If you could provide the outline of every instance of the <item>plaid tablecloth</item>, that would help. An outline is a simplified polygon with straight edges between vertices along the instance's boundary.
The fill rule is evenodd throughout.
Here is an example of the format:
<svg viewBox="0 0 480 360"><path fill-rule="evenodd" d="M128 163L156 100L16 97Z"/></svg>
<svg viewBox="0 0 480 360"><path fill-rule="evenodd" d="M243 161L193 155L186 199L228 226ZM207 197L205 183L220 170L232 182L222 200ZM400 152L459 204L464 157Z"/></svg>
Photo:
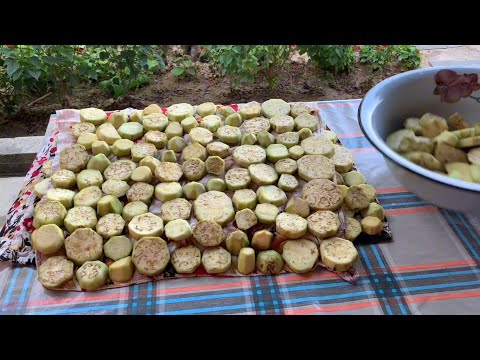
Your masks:
<svg viewBox="0 0 480 360"><path fill-rule="evenodd" d="M44 289L36 279L36 270L32 267L20 267L0 262L0 314L329 314L476 314L480 313L480 217L440 209L420 199L403 187L389 173L382 157L362 135L357 122L357 110L361 100L318 102L322 117L354 154L357 166L379 193L378 198L386 210L394 241L387 243L358 246L360 257L356 267L361 275L357 285L352 285L325 270L306 275L288 274L277 276L223 278L218 277L175 279L92 293L57 292Z"/></svg>

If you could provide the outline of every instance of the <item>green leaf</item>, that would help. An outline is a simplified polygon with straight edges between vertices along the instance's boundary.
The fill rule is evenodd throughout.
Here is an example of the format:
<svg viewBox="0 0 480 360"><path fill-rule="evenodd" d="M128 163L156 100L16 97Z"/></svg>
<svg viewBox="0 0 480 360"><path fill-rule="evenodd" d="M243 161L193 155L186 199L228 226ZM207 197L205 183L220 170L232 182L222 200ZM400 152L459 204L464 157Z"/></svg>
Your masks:
<svg viewBox="0 0 480 360"><path fill-rule="evenodd" d="M27 69L26 72L32 77L36 80L38 80L41 74L41 70L39 69Z"/></svg>
<svg viewBox="0 0 480 360"><path fill-rule="evenodd" d="M114 97L118 97L123 94L125 93L124 89L123 87L119 85L113 84L113 93Z"/></svg>
<svg viewBox="0 0 480 360"><path fill-rule="evenodd" d="M172 75L177 76L181 76L184 72L184 68L180 67L176 67L171 71Z"/></svg>
<svg viewBox="0 0 480 360"><path fill-rule="evenodd" d="M20 65L16 60L12 58L9 58L5 60L4 65L6 68L6 72L9 77L13 77L11 76L19 69Z"/></svg>
<svg viewBox="0 0 480 360"><path fill-rule="evenodd" d="M185 62L184 60L184 65L187 67L191 67L193 64L191 60L186 60Z"/></svg>
<svg viewBox="0 0 480 360"><path fill-rule="evenodd" d="M42 67L42 63L40 59L36 56L34 56L30 58L30 64L31 64L37 67L37 68L41 68Z"/></svg>
<svg viewBox="0 0 480 360"><path fill-rule="evenodd" d="M44 58L43 56L43 61L48 64L50 65L54 65L58 63L57 59L55 57L51 56L45 56Z"/></svg>
<svg viewBox="0 0 480 360"><path fill-rule="evenodd" d="M23 70L19 68L12 74L12 79L14 82L18 80L22 74L23 72Z"/></svg>

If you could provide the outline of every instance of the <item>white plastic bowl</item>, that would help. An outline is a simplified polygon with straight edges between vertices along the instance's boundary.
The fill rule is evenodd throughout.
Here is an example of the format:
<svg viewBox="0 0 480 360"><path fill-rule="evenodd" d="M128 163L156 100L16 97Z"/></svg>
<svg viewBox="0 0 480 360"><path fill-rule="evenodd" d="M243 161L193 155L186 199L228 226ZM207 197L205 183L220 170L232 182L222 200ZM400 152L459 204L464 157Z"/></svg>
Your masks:
<svg viewBox="0 0 480 360"><path fill-rule="evenodd" d="M361 128L367 138L384 156L387 164L394 175L404 186L421 198L439 207L466 212L480 212L480 185L451 178L431 171L409 161L388 147L385 141L386 137L394 131L402 128L404 120L409 117L418 117L428 112L442 116L446 118L456 112L460 113L466 120L471 122L480 121L480 103L470 98L463 98L455 103L441 103L440 96L433 93L436 86L434 79L435 74L442 69L449 69L461 74L475 73L480 76L480 67L435 67L411 71L396 75L385 80L378 84L369 91L361 102L358 112L358 119ZM480 90L471 94L478 97Z"/></svg>

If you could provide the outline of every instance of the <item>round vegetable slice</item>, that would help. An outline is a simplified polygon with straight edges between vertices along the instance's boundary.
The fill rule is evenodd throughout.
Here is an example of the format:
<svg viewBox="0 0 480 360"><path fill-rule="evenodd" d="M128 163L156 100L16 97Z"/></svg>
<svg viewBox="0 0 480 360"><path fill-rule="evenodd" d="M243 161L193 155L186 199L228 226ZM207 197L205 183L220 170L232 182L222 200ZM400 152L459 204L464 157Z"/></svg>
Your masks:
<svg viewBox="0 0 480 360"><path fill-rule="evenodd" d="M226 247L229 252L233 255L237 256L242 248L248 247L249 245L248 237L243 231L237 230L228 235L226 241Z"/></svg>
<svg viewBox="0 0 480 360"><path fill-rule="evenodd" d="M351 241L342 238L335 237L323 240L320 244L320 248L321 260L329 269L340 272L349 270L354 265L358 258L358 253Z"/></svg>
<svg viewBox="0 0 480 360"><path fill-rule="evenodd" d="M306 200L296 197L292 197L287 203L285 207L285 212L289 213L296 214L304 218L308 217L310 213L310 208L308 203Z"/></svg>
<svg viewBox="0 0 480 360"><path fill-rule="evenodd" d="M143 136L143 125L137 122L129 122L127 123L123 123L117 130L119 134L122 138L131 140L133 141L139 139Z"/></svg>
<svg viewBox="0 0 480 360"><path fill-rule="evenodd" d="M174 104L167 108L167 116L170 121L180 122L185 118L193 116L195 112L193 106L189 104L185 103L181 103L177 104Z"/></svg>
<svg viewBox="0 0 480 360"><path fill-rule="evenodd" d="M73 203L75 207L86 206L96 209L99 201L102 198L103 194L98 186L91 186L81 190L81 191L74 195L73 199Z"/></svg>
<svg viewBox="0 0 480 360"><path fill-rule="evenodd" d="M241 230L247 230L257 224L257 218L255 214L252 210L247 208L242 210L238 211L235 216L235 220L238 228Z"/></svg>
<svg viewBox="0 0 480 360"><path fill-rule="evenodd" d="M274 168L269 165L261 163L262 164L253 164L248 167L248 170L253 182L258 185L271 185L276 183L278 179L278 175Z"/></svg>
<svg viewBox="0 0 480 360"><path fill-rule="evenodd" d="M272 144L268 146L266 150L266 155L269 162L275 163L280 160L283 159L288 158L289 154L288 149L285 145L281 144Z"/></svg>
<svg viewBox="0 0 480 360"><path fill-rule="evenodd" d="M125 236L113 236L105 243L103 247L105 256L115 261L119 260L128 256L129 256L132 251L133 247L131 240Z"/></svg>
<svg viewBox="0 0 480 360"><path fill-rule="evenodd" d="M198 196L193 205L196 218L200 221L204 220L207 221L213 221L218 223L223 226L225 226L233 220L235 213L231 199L224 193L216 191L209 191Z"/></svg>
<svg viewBox="0 0 480 360"><path fill-rule="evenodd" d="M182 168L184 176L191 181L201 180L206 173L206 168L205 163L201 160L197 158L193 158L183 162Z"/></svg>
<svg viewBox="0 0 480 360"><path fill-rule="evenodd" d="M247 188L251 181L251 178L248 170L240 168L233 168L228 171L225 175L225 181L227 186L229 190L237 190Z"/></svg>
<svg viewBox="0 0 480 360"><path fill-rule="evenodd" d="M174 251L171 257L171 262L175 269L177 273L185 274L189 274L194 273L201 263L201 257L200 250L194 246L190 245L184 247L178 248Z"/></svg>
<svg viewBox="0 0 480 360"><path fill-rule="evenodd" d="M294 174L297 170L297 162L294 160L289 158L285 158L280 160L275 163L275 169L278 174Z"/></svg>
<svg viewBox="0 0 480 360"><path fill-rule="evenodd" d="M262 109L260 104L255 102L255 103L250 104L241 106L240 110L239 108L239 113L243 119L250 119L261 116Z"/></svg>
<svg viewBox="0 0 480 360"><path fill-rule="evenodd" d="M73 201L75 194L75 192L71 190L65 189L59 189L55 188L53 189L49 189L46 194L46 197L47 201L57 201L61 203L65 206L66 209L70 209L73 205Z"/></svg>
<svg viewBox="0 0 480 360"><path fill-rule="evenodd" d="M38 279L43 286L49 289L54 289L59 287L65 283L73 279L74 264L65 257L63 256L54 256L49 258L38 267Z"/></svg>
<svg viewBox="0 0 480 360"><path fill-rule="evenodd" d="M80 110L80 121L90 123L96 126L101 124L103 123L107 120L107 116L106 114L103 110L95 108L86 108Z"/></svg>
<svg viewBox="0 0 480 360"><path fill-rule="evenodd" d="M220 247L212 247L214 248L209 248L204 251L202 257L202 264L206 272L210 274L220 273L224 273L230 268L231 264L231 257L230 253L226 250Z"/></svg>
<svg viewBox="0 0 480 360"><path fill-rule="evenodd" d="M301 237L306 234L307 228L307 220L298 215L284 212L279 214L276 218L276 229L278 233L288 238L293 239L297 239Z"/></svg>
<svg viewBox="0 0 480 360"><path fill-rule="evenodd" d="M154 114L144 115L143 118L143 126L145 131L164 131L166 128L168 124L168 118L164 115L160 113L152 113Z"/></svg>
<svg viewBox="0 0 480 360"><path fill-rule="evenodd" d="M87 290L95 290L105 285L108 279L108 272L109 274L108 266L104 263L100 261L86 261L76 272L76 277L79 284L82 289Z"/></svg>
<svg viewBox="0 0 480 360"><path fill-rule="evenodd" d="M306 155L322 155L326 157L330 158L334 155L335 151L334 144L326 138L322 136L311 136L301 141L301 145L305 151Z"/></svg>
<svg viewBox="0 0 480 360"><path fill-rule="evenodd" d="M226 189L226 184L224 180L217 178L213 178L207 181L207 190L210 191L219 191L224 192Z"/></svg>
<svg viewBox="0 0 480 360"><path fill-rule="evenodd" d="M225 161L221 158L218 156L209 156L205 162L206 169L207 173L219 176L223 175L225 171Z"/></svg>
<svg viewBox="0 0 480 360"><path fill-rule="evenodd" d="M342 146L334 144L335 154L331 157L331 161L335 164L335 170L340 173L345 173L351 170L353 166L353 157L350 151L346 148Z"/></svg>
<svg viewBox="0 0 480 360"><path fill-rule="evenodd" d="M82 170L77 176L77 186L79 190L81 190L87 187L92 186L96 186L100 187L103 183L103 177L99 170L88 169L86 170Z"/></svg>
<svg viewBox="0 0 480 360"><path fill-rule="evenodd" d="M325 238L334 236L337 233L340 226L340 221L337 215L331 211L317 211L311 215L307 218L308 226L308 231L314 235L321 238Z"/></svg>
<svg viewBox="0 0 480 360"><path fill-rule="evenodd" d="M257 204L257 199L256 194L253 190L249 189L239 189L241 190L236 190L232 198L232 201L235 206L237 210L240 210L248 208L254 210Z"/></svg>
<svg viewBox="0 0 480 360"><path fill-rule="evenodd" d="M193 158L197 158L203 161L207 160L207 151L205 147L198 143L194 143L186 146L182 151L182 155L183 161L185 161Z"/></svg>
<svg viewBox="0 0 480 360"><path fill-rule="evenodd" d="M115 196L119 198L125 196L130 187L126 181L114 179L107 179L102 185L102 190L106 195L110 195Z"/></svg>
<svg viewBox="0 0 480 360"><path fill-rule="evenodd" d="M226 126L221 126L217 129L216 134L217 138L223 142L227 144L237 144L241 139L241 132L239 128L234 126L224 125Z"/></svg>
<svg viewBox="0 0 480 360"><path fill-rule="evenodd" d="M155 188L155 198L163 202L166 202L183 196L183 192L182 187L178 182L168 182L164 183L159 183Z"/></svg>
<svg viewBox="0 0 480 360"><path fill-rule="evenodd" d="M207 129L212 132L212 133L217 131L221 124L221 120L219 116L213 115L209 115L202 118L201 126Z"/></svg>
<svg viewBox="0 0 480 360"><path fill-rule="evenodd" d="M191 130L189 134L189 138L192 143L198 143L204 146L208 144L213 141L213 135L211 131L205 128L199 127L191 129Z"/></svg>
<svg viewBox="0 0 480 360"><path fill-rule="evenodd" d="M304 239L299 239L294 241L286 241L283 247L282 257L286 264L288 265L289 269L296 273L305 273L311 271L314 267L317 261L319 255L319 251L316 244L314 242Z"/></svg>
<svg viewBox="0 0 480 360"><path fill-rule="evenodd" d="M68 147L61 151L60 156L60 169L64 169L69 170L75 173L79 172L85 168L89 160L89 155L87 151L83 145L75 144L69 147Z"/></svg>
<svg viewBox="0 0 480 360"><path fill-rule="evenodd" d="M133 161L127 160L117 160L107 167L104 172L104 176L106 180L111 179L118 180L129 181L131 177L131 174L136 167L136 165Z"/></svg>
<svg viewBox="0 0 480 360"><path fill-rule="evenodd" d="M241 166L246 168L252 164L264 163L266 160L266 154L265 150L261 147L256 145L241 145L236 148L233 153L233 158L237 164Z"/></svg>
<svg viewBox="0 0 480 360"><path fill-rule="evenodd" d="M149 130L145 135L145 140L147 143L151 143L158 149L162 149L166 146L167 142L167 136L163 132L156 130Z"/></svg>
<svg viewBox="0 0 480 360"><path fill-rule="evenodd" d="M258 253L256 262L256 266L258 270L264 274L271 275L278 275L282 270L284 266L284 262L281 255L277 252L273 250L265 250L267 251L262 251Z"/></svg>
<svg viewBox="0 0 480 360"><path fill-rule="evenodd" d="M270 118L270 123L273 129L279 134L293 131L295 126L294 120L291 116L287 115L278 115Z"/></svg>
<svg viewBox="0 0 480 360"><path fill-rule="evenodd" d="M346 194L345 198L345 202L351 210L358 211L369 207L370 201L368 194L363 190L356 185L354 185L349 187Z"/></svg>
<svg viewBox="0 0 480 360"><path fill-rule="evenodd" d="M77 138L81 135L87 133L95 133L95 125L91 123L85 122L78 122L80 123L75 123L72 127L72 134Z"/></svg>
<svg viewBox="0 0 480 360"><path fill-rule="evenodd" d="M284 191L276 186L272 185L265 185L259 187L256 192L258 201L260 203L267 203L272 204L278 206L284 205L287 201L287 197Z"/></svg>
<svg viewBox="0 0 480 360"><path fill-rule="evenodd" d="M159 274L164 271L170 260L170 254L166 241L158 237L143 237L135 243L132 255L132 259L138 272L143 275L154 276Z"/></svg>
<svg viewBox="0 0 480 360"><path fill-rule="evenodd" d="M207 145L206 148L207 151L210 156L218 156L222 158L224 158L230 155L230 148L228 145L221 142L212 142Z"/></svg>
<svg viewBox="0 0 480 360"><path fill-rule="evenodd" d="M157 151L155 145L150 143L138 143L134 145L133 145L131 149L132 160L135 162L139 162L140 161L147 156L150 156L155 157Z"/></svg>
<svg viewBox="0 0 480 360"><path fill-rule="evenodd" d="M41 227L43 225L54 224L58 226L62 226L64 224L64 220L67 214L66 208L60 202L56 201L46 201L37 205L35 209L35 219Z"/></svg>
<svg viewBox="0 0 480 360"><path fill-rule="evenodd" d="M89 228L80 228L76 230L69 236L65 240L65 247L67 258L71 260L77 265L81 265L88 261L92 261L100 259L103 255L103 240L101 236L93 230Z"/></svg>
<svg viewBox="0 0 480 360"><path fill-rule="evenodd" d="M148 166L140 166L135 169L134 170L131 175L131 180L137 182L149 183L153 180L153 176L152 172Z"/></svg>
<svg viewBox="0 0 480 360"><path fill-rule="evenodd" d="M209 221L199 221L193 229L193 235L194 239L198 241L202 245L206 247L212 247L220 245L224 241L225 237L224 231L221 226L215 222Z"/></svg>
<svg viewBox="0 0 480 360"><path fill-rule="evenodd" d="M298 173L299 177L306 181L309 181L313 179L332 179L335 174L335 166L331 159L321 155L305 155L297 161L298 169Z"/></svg>
<svg viewBox="0 0 480 360"><path fill-rule="evenodd" d="M127 198L129 202L138 201L142 201L148 205L151 203L154 193L154 186L147 183L142 182L138 182L133 184L127 192Z"/></svg>
<svg viewBox="0 0 480 360"><path fill-rule="evenodd" d="M268 131L270 128L270 122L265 118L261 117L257 117L252 119L251 119L243 123L243 129L245 133L252 133L256 135L262 131Z"/></svg>
<svg viewBox="0 0 480 360"><path fill-rule="evenodd" d="M271 224L275 223L276 218L279 213L279 211L278 207L272 204L262 203L263 204L258 204L255 208L255 214L257 217L258 222L266 224Z"/></svg>
<svg viewBox="0 0 480 360"><path fill-rule="evenodd" d="M109 156L111 154L111 150L109 145L104 141L100 140L93 142L92 144L92 151L93 155L104 154L105 156Z"/></svg>
<svg viewBox="0 0 480 360"><path fill-rule="evenodd" d="M122 216L125 220L126 221L131 221L135 216L143 214L148 212L148 204L147 206L144 202L138 201L134 201L136 202L131 202L126 204L123 209L122 212Z"/></svg>
<svg viewBox="0 0 480 360"><path fill-rule="evenodd" d="M189 224L186 220L180 219L176 219L169 222L165 225L165 235L169 240L178 241L183 240L189 238L192 234L192 230Z"/></svg>
<svg viewBox="0 0 480 360"><path fill-rule="evenodd" d="M353 218L346 218L345 223L345 239L352 241L353 241L360 235L362 231L362 227L360 223L360 222Z"/></svg>
<svg viewBox="0 0 480 360"><path fill-rule="evenodd" d="M318 129L318 121L317 117L308 113L304 113L297 116L295 119L296 130L300 130L306 128L314 132Z"/></svg>
<svg viewBox="0 0 480 360"><path fill-rule="evenodd" d="M125 221L120 214L107 214L99 219L96 228L97 233L103 237L103 238L108 239L112 237L112 236L116 236L121 235L125 226Z"/></svg>
<svg viewBox="0 0 480 360"><path fill-rule="evenodd" d="M298 145L299 139L299 134L296 132L284 132L286 133L279 134L276 138L276 142L285 146L288 148Z"/></svg>
<svg viewBox="0 0 480 360"><path fill-rule="evenodd" d="M333 211L338 209L343 204L343 194L336 184L329 180L325 179L314 179L305 184L302 191L302 198L307 201L310 207L314 210L329 210Z"/></svg>
<svg viewBox="0 0 480 360"><path fill-rule="evenodd" d="M47 255L54 254L62 248L64 244L64 235L63 231L57 225L53 224L47 224L49 225L44 225L34 231L31 236L32 244L33 248L43 254Z"/></svg>
<svg viewBox="0 0 480 360"><path fill-rule="evenodd" d="M163 221L160 217L148 212L146 213L135 216L131 220L128 225L128 229L131 236L138 240L143 237L152 236L159 236L163 234Z"/></svg>
<svg viewBox="0 0 480 360"><path fill-rule="evenodd" d="M63 189L69 189L75 186L77 182L76 179L75 174L73 171L67 170L59 170L55 172L54 172L51 178L50 177L53 187Z"/></svg>
<svg viewBox="0 0 480 360"><path fill-rule="evenodd" d="M291 110L290 104L281 99L271 99L262 103L261 107L262 109L262 113L267 117L271 118L275 116L288 115L290 112L290 108Z"/></svg>
<svg viewBox="0 0 480 360"><path fill-rule="evenodd" d="M298 181L295 176L287 174L282 174L277 184L279 188L285 191L290 192L296 189L299 185Z"/></svg>
<svg viewBox="0 0 480 360"><path fill-rule="evenodd" d="M304 103L299 103L295 104L292 104L291 107L291 116L295 118L302 114L306 113L310 113L310 107Z"/></svg>
<svg viewBox="0 0 480 360"><path fill-rule="evenodd" d="M162 219L165 223L178 219L188 220L190 218L191 210L192 206L191 206L190 202L185 199L181 198L177 198L172 200L166 201L162 206L160 210L160 215Z"/></svg>
<svg viewBox="0 0 480 360"><path fill-rule="evenodd" d="M155 172L155 177L161 182L178 182L181 178L183 176L183 172L182 168L179 164L171 162L161 162L159 166L156 167Z"/></svg>

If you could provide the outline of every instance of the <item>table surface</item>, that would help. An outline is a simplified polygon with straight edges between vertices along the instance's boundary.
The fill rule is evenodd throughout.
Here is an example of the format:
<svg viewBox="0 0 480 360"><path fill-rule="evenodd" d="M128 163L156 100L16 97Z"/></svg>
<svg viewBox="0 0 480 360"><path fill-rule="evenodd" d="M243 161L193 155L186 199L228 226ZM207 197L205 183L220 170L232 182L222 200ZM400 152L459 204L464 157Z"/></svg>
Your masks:
<svg viewBox="0 0 480 360"><path fill-rule="evenodd" d="M356 285L345 282L334 274L322 269L310 274L285 274L280 276L242 277L227 278L217 277L187 278L153 282L122 288L88 293L51 291L43 288L36 278L36 270L32 267L0 263L0 314L330 314L476 314L480 313L480 217L437 208L409 192L391 176L382 157L363 136L358 126L356 115L360 100L318 102L322 117L339 136L343 144L353 152L358 168L378 191L378 198L385 209L393 235L393 242L358 246L359 260L356 267L361 277Z"/></svg>

